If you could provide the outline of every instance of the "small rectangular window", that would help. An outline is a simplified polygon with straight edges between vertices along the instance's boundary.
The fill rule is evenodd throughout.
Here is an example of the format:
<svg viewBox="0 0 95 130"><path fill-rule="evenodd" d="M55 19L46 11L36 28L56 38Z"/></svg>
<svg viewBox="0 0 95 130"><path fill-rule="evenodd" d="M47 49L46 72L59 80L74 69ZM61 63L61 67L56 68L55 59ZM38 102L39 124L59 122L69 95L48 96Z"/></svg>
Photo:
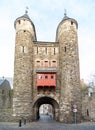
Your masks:
<svg viewBox="0 0 95 130"><path fill-rule="evenodd" d="M18 21L19 25L21 22L19 19Z"/></svg>
<svg viewBox="0 0 95 130"><path fill-rule="evenodd" d="M73 21L71 21L71 25L73 25Z"/></svg>
<svg viewBox="0 0 95 130"><path fill-rule="evenodd" d="M53 77L55 76L51 76L51 79L55 78Z"/></svg>
<svg viewBox="0 0 95 130"><path fill-rule="evenodd" d="M40 76L37 78L42 79L42 75L38 75Z"/></svg>
<svg viewBox="0 0 95 130"><path fill-rule="evenodd" d="M40 61L36 61L36 65L37 67L40 66Z"/></svg>
<svg viewBox="0 0 95 130"><path fill-rule="evenodd" d="M48 76L45 76L45 79L48 79Z"/></svg>
<svg viewBox="0 0 95 130"><path fill-rule="evenodd" d="M56 67L57 65L56 61L52 61L52 67Z"/></svg>
<svg viewBox="0 0 95 130"><path fill-rule="evenodd" d="M49 66L48 65L48 61L45 61L44 64L45 67Z"/></svg>

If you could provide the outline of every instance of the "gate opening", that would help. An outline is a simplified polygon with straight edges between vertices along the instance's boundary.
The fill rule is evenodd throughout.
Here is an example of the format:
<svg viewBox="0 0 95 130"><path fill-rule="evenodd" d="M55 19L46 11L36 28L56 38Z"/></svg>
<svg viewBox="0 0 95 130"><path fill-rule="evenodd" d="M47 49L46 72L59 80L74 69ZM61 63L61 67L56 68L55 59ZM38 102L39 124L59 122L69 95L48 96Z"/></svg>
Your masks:
<svg viewBox="0 0 95 130"><path fill-rule="evenodd" d="M33 120L44 120L42 121L49 120L54 120L58 121L58 111L59 113L58 109L59 111L59 106L57 102L57 101L50 97L44 96L45 97L41 97L35 101L33 108Z"/></svg>

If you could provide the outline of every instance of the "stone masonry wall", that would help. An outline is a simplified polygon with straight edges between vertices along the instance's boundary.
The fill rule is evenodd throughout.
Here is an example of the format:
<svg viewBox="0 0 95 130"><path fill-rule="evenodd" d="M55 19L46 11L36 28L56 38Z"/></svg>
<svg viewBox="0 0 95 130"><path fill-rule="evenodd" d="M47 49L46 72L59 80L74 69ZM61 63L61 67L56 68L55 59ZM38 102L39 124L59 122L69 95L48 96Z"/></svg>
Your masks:
<svg viewBox="0 0 95 130"><path fill-rule="evenodd" d="M83 95L82 100L82 114L83 120L86 120L95 121L95 93L93 93L92 96L89 97L86 93L86 95Z"/></svg>
<svg viewBox="0 0 95 130"><path fill-rule="evenodd" d="M29 116L30 116L32 112L31 111L32 107L31 109L32 93L32 86L33 88L32 84L33 80L32 79L32 68L33 70L32 66L33 64L32 59L33 61L32 54L32 49L33 51L31 37L32 37L31 33L27 31L21 30L18 32L17 33L16 38L15 55L14 77L14 88L13 105L13 116L16 118L26 117L29 118ZM21 48L24 47L23 49Z"/></svg>
<svg viewBox="0 0 95 130"><path fill-rule="evenodd" d="M73 122L73 105L77 105L77 121L80 122L81 116L81 93L80 80L79 63L78 46L77 30L75 21L74 21L71 19L67 20L63 20L60 25L58 29L58 33L59 51L60 52L59 55L60 74L61 86L60 103L60 121L63 122ZM61 116L62 115L64 116Z"/></svg>
<svg viewBox="0 0 95 130"><path fill-rule="evenodd" d="M13 120L12 116L12 112L13 98L13 90L0 90L0 121L5 121L3 122L8 121L12 121Z"/></svg>

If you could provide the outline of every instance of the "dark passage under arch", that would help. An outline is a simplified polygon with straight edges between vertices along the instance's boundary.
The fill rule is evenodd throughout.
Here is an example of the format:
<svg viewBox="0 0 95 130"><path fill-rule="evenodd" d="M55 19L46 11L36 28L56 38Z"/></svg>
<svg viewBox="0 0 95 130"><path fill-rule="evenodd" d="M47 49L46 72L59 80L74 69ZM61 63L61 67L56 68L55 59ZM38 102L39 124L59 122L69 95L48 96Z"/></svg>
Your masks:
<svg viewBox="0 0 95 130"><path fill-rule="evenodd" d="M35 101L33 108L33 117L34 119L32 120L39 120L40 118L40 106L44 104L50 104L52 107L53 112L52 115L53 113L53 118L54 120L58 120L58 114L59 106L57 102L57 101L50 97L44 96L45 97L41 97Z"/></svg>

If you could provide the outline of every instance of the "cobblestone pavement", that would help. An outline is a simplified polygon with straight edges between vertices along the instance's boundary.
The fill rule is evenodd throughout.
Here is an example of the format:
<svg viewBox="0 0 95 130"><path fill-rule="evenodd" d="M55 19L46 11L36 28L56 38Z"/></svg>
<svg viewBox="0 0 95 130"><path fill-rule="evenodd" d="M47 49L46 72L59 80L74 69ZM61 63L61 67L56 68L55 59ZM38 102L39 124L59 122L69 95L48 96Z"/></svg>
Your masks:
<svg viewBox="0 0 95 130"><path fill-rule="evenodd" d="M43 117L42 119L36 122L29 123L27 122L25 126L23 122L22 121L21 127L19 127L19 123L8 123L0 122L0 130L95 130L95 122L88 122L77 124L65 124L54 121L51 119L48 118L50 117L45 118L47 117Z"/></svg>

